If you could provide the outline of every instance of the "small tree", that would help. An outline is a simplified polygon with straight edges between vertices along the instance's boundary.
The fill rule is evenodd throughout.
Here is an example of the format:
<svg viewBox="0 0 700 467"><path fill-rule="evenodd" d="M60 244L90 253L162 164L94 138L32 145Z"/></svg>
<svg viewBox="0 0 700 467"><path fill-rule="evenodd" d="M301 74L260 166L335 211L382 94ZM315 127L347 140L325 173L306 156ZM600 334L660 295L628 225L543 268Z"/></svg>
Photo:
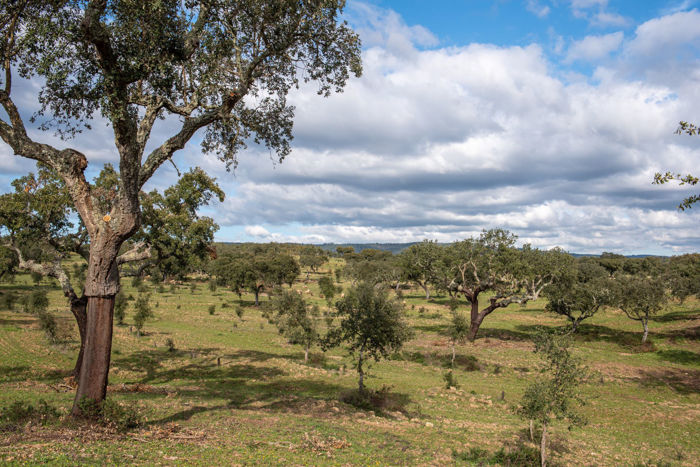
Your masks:
<svg viewBox="0 0 700 467"><path fill-rule="evenodd" d="M123 325L125 317L125 312L128 305L128 302L126 297L121 290L115 297L114 318L118 325Z"/></svg>
<svg viewBox="0 0 700 467"><path fill-rule="evenodd" d="M320 290L327 302L328 306L330 306L334 297L336 292L336 288L332 276L324 276L319 279L318 283Z"/></svg>
<svg viewBox="0 0 700 467"><path fill-rule="evenodd" d="M403 306L399 301L388 298L386 290L374 287L371 283L362 282L348 291L345 297L336 303L337 314L341 319L339 327L330 330L324 341L324 347L334 346L344 343L348 351L356 360L356 366L359 378L358 387L360 393L365 394L364 377L364 363L371 358L377 361L402 347L403 343L411 337L412 333L406 321Z"/></svg>
<svg viewBox="0 0 700 467"><path fill-rule="evenodd" d="M526 420L530 420L530 431L533 438L533 421L539 424L542 428L540 447L541 466L545 467L547 463L547 430L554 419L570 421L570 428L584 424L586 420L574 410L574 405L582 405L584 402L579 391L580 385L586 380L587 370L576 357L572 356L569 350L570 341L567 337L542 330L535 337L535 353L541 355L545 361L539 377L527 387L521 401L521 406L516 409L517 413Z"/></svg>
<svg viewBox="0 0 700 467"><path fill-rule="evenodd" d="M277 327L280 333L286 337L290 343L304 346L304 362L307 363L310 348L319 341L319 335L317 326L317 322L320 314L317 306L309 306L303 298L298 294L290 290L278 289L273 305L277 315L271 320Z"/></svg>
<svg viewBox="0 0 700 467"><path fill-rule="evenodd" d="M448 331L451 340L452 350L451 367L454 367L454 363L456 355L455 348L456 344L465 342L468 336L470 328L470 322L466 315L456 310L452 310L452 316Z"/></svg>
<svg viewBox="0 0 700 467"><path fill-rule="evenodd" d="M143 293L138 296L134 305L135 311L134 320L134 324L137 330L137 336L141 338L141 331L146 321L153 316L149 301L151 295Z"/></svg>
<svg viewBox="0 0 700 467"><path fill-rule="evenodd" d="M667 302L668 298L664 285L661 279L633 276L617 279L618 285L616 303L619 308L631 319L640 321L643 327L642 343L646 342L648 335L648 323L651 316L659 312Z"/></svg>

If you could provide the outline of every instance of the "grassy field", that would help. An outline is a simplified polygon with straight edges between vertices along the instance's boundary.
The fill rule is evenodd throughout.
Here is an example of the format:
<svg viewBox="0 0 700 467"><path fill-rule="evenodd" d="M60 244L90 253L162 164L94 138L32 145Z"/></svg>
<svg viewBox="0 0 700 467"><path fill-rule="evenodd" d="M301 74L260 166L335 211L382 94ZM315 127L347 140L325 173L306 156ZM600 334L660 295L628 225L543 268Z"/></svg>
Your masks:
<svg viewBox="0 0 700 467"><path fill-rule="evenodd" d="M252 304L252 296L241 297L221 287L211 293L204 281L192 292L189 284L167 285L161 294L149 283L154 319L146 323L144 336L138 338L130 329L133 301L127 311L127 325L115 327L108 399L136 404L144 420L142 427L123 433L108 427L82 425L63 419L44 426L32 422L12 431L0 432L0 464L47 463L60 465L122 463L157 465L346 465L461 465L508 462L501 454L521 454L534 447L527 440L527 424L511 412L539 365L530 340L537 325L565 326L564 320L545 312L543 300L494 312L485 321L476 343L459 346L456 375L460 388L446 390L443 378L452 351L445 333L449 315L445 296L426 303L419 289L405 291L406 310L417 333L400 354L372 366L368 386L391 388L383 411L362 411L340 401L340 395L356 387L356 374L341 348L324 353L314 348L310 364L304 364L302 348L287 343ZM651 323L651 346L640 347L641 326L617 311L607 311L585 321L576 337L574 350L595 373L585 390L588 403L583 409L590 423L570 432L563 423L553 427L552 462L556 465L698 465L700 447L700 301L675 304ZM65 379L74 362L78 345L76 327L60 291L45 281L34 286L29 276L18 275L14 283L0 283L0 290L25 293L35 287L50 289L50 308L58 318L62 342L49 344L34 315L0 309L0 408L21 400L35 404L42 398L66 414L75 394ZM294 284L311 300L325 307L312 273L310 281ZM127 278L123 285L126 295L138 295ZM241 319L234 311L238 305L244 307ZM171 339L176 350L169 351L165 343ZM216 306L213 316L207 311L211 304Z"/></svg>

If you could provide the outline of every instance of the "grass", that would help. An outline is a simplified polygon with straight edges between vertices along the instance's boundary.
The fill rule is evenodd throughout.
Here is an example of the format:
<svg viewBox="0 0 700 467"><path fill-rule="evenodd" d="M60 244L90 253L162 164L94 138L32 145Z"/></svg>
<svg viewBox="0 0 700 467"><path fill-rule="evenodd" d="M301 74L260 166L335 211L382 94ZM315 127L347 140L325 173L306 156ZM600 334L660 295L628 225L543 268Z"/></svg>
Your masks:
<svg viewBox="0 0 700 467"><path fill-rule="evenodd" d="M426 303L421 289L404 290L407 311L417 335L400 353L372 366L366 384L376 391L384 387L390 404L379 410L362 410L340 400L357 386L352 362L338 349L324 353L314 348L308 366L303 363L303 348L288 344L252 304L252 294L240 297L220 286L213 294L203 280L193 294L187 282L159 292L150 282L155 317L146 322L141 339L133 329L133 301L128 304L125 326L115 326L108 398L137 407L144 421L140 428L124 433L105 427L85 426L66 420L50 424L29 424L0 436L0 464L140 464L341 465L345 464L516 465L531 454L525 423L510 411L537 370L537 362L530 339L537 326L566 326L565 321L543 311L543 301L496 311L485 320L476 343L459 346L454 373L460 388L446 389L443 377L452 353L445 331L450 318L445 296ZM603 312L582 324L574 349L596 373L585 389L589 403L583 408L590 424L569 434L564 426L554 425L552 439L554 465L693 465L700 456L700 358L700 301L674 305L651 323L651 346L640 347L641 327L616 311ZM35 316L0 309L0 408L20 402L37 406L40 399L67 414L74 396L65 379L73 365L79 343L73 319L58 288L45 281L38 286L49 290L50 310L57 317L59 343L49 344ZM316 282L324 271L294 285L307 299L325 309ZM19 276L14 283L0 283L0 292L12 290L25 294L34 288L29 276ZM126 279L125 294L138 294ZM244 309L243 320L234 311L240 305Z"/></svg>

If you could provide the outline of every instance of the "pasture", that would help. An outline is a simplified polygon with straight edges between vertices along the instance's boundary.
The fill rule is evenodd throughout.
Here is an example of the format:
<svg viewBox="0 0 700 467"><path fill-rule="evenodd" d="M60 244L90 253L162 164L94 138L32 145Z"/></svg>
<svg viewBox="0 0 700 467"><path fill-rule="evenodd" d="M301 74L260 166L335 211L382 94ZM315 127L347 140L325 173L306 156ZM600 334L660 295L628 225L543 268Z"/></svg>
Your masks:
<svg viewBox="0 0 700 467"><path fill-rule="evenodd" d="M427 302L421 289L404 289L405 308L416 335L399 353L372 366L366 384L373 389L385 388L385 398L376 410L362 410L341 401L342 395L357 387L357 375L342 347L325 352L313 347L309 364L304 364L303 348L288 343L253 304L252 294L240 297L222 286L211 292L206 281L198 282L194 291L190 283L156 286L147 282L154 318L147 321L140 339L132 327L133 301L129 301L124 326L115 326L107 399L134 404L143 420L139 428L123 432L109 426L93 426L61 418L43 425L34 421L0 432L0 464L48 463L62 465L90 464L191 465L477 465L492 464L529 465L535 445L528 440L527 422L512 413L526 386L536 373L538 364L531 340L537 326L567 326L565 320L544 311L544 300L496 311L486 319L476 342L458 345L455 374L459 387L447 389L443 377L449 366L451 347L445 332L449 321L448 296L438 296ZM574 353L580 356L593 374L584 390L588 404L583 408L588 424L569 432L563 423L552 427L551 460L554 465L697 465L700 453L700 302L694 299L681 304L676 302L650 322L650 345L640 346L641 326L615 310L607 310L584 322L575 338ZM41 398L67 415L75 395L68 375L73 366L79 342L74 320L59 289L46 280L35 286L28 275L19 274L13 283L0 283L0 291L26 293L36 287L49 289L50 311L57 317L60 340L50 345L35 316L16 310L0 309L0 408L22 401L36 405ZM315 282L330 268L326 265L306 283L304 273L294 285L309 300L328 310ZM128 277L121 280L126 296L138 296Z"/></svg>

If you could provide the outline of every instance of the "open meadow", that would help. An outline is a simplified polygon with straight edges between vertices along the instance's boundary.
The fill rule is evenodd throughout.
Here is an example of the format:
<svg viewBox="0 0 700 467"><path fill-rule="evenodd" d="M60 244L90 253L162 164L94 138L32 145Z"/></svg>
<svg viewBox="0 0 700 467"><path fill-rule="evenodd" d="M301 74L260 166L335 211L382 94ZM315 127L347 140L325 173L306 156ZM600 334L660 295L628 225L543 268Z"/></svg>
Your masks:
<svg viewBox="0 0 700 467"><path fill-rule="evenodd" d="M115 325L107 399L136 406L141 425L126 432L110 426L80 424L67 418L75 392L69 377L79 344L75 322L58 287L45 280L35 286L28 275L18 274L13 283L0 283L0 290L25 293L37 287L49 289L50 310L57 316L59 341L50 345L35 315L0 309L0 405L5 411L19 400L37 407L41 398L63 415L42 424L36 418L0 428L0 464L47 463L62 465L134 463L144 465L346 465L419 465L530 465L538 462L537 447L528 440L527 423L512 412L540 364L530 340L537 326L565 327L565 320L544 311L544 299L494 312L484 324L476 342L458 345L455 374L458 387L447 389L444 378L452 354L446 331L450 315L445 295L426 301L421 289L404 289L405 307L415 334L402 351L372 366L366 384L373 389L386 388L376 410L362 410L341 401L342 395L357 387L357 375L341 347L325 352L315 346L306 365L302 347L288 343L253 304L252 294L240 296L221 286L211 292L207 282L155 285L148 283L154 315L138 338L132 325L133 301L129 301L124 325ZM614 309L602 312L582 324L574 340L574 351L593 372L584 389L586 425L568 432L566 423L554 424L551 433L552 465L697 465L700 450L700 302L692 298L681 305L676 302L650 322L650 344L640 346L641 326ZM319 293L317 280L342 260L334 259L306 282L304 273L293 287L324 310L329 308ZM125 295L138 296L127 277L122 280Z"/></svg>

